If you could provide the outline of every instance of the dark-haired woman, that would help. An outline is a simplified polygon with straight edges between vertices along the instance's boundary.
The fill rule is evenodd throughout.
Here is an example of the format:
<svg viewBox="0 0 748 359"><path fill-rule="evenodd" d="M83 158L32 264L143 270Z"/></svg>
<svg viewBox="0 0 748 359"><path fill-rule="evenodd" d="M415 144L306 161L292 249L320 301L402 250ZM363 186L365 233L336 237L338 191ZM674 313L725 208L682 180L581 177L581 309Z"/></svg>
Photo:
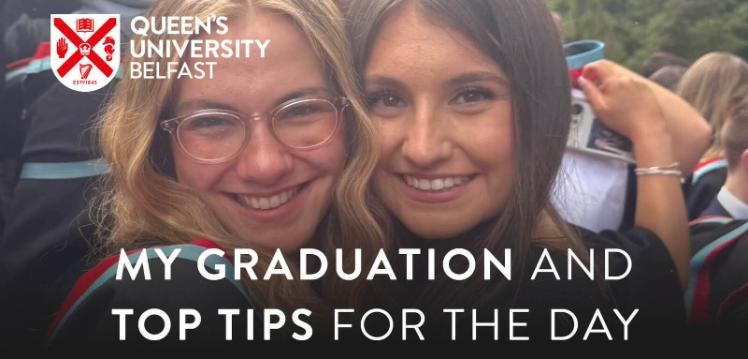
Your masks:
<svg viewBox="0 0 748 359"><path fill-rule="evenodd" d="M681 282L685 280L688 251L687 231L677 169L661 108L650 89L639 80L621 75L609 62L596 63L585 70L585 75L596 81L581 81L593 107L608 126L632 139L639 170L636 228L626 233L607 232L596 234L572 228L561 221L548 199L569 132L570 110L569 84L560 41L549 12L542 0L414 1L382 1L353 0L347 12L349 31L371 116L379 128L383 154L373 178L373 187L393 219L388 227L403 247L434 247L441 255L454 248L468 248L481 262L485 247L495 254L512 249L514 274L512 280L484 281L481 275L461 282L443 278L403 284L406 304L425 308L446 323L450 316L442 308L528 308L534 339L549 339L548 322L551 308L569 308L589 323L598 309L622 308L628 313L641 308L633 326L639 328L653 322L642 318L665 318L666 326L679 324L682 315ZM626 281L606 283L598 275L592 281L566 260L569 250L583 257L590 247L598 250L586 263L603 264L598 254L608 247L625 249L633 264ZM532 275L547 249L561 275ZM626 268L625 262L612 263L612 268ZM567 269L573 273L571 281L565 276ZM641 338L641 331L629 329Z"/></svg>

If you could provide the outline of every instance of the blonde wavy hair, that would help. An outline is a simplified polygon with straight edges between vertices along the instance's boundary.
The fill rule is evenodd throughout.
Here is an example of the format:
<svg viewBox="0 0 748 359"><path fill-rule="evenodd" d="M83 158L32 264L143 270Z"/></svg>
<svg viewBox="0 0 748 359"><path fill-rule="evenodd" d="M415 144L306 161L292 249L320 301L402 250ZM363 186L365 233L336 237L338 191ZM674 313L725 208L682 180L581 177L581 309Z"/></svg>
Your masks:
<svg viewBox="0 0 748 359"><path fill-rule="evenodd" d="M724 147L719 135L723 126L735 104L748 97L748 64L739 57L728 53L718 52L712 52L701 57L686 71L679 83L676 92L699 111L702 116L707 119L713 128L714 137L712 145L704 154L704 158L724 155Z"/></svg>
<svg viewBox="0 0 748 359"><path fill-rule="evenodd" d="M126 75L118 84L102 115L100 126L100 145L104 156L111 167L111 175L105 179L102 194L92 208L103 250L108 253L124 248L154 245L187 243L202 238L212 239L228 251L248 245L238 242L237 238L190 188L176 181L167 168L171 157L167 137L158 128L158 121L171 102L175 85L175 79L131 79ZM347 163L335 190L331 212L324 217L317 231L317 246L330 257L337 247L352 253L352 248L362 248L365 263L372 259L377 249L390 247L369 208L375 208L367 183L376 164L379 151L376 145L374 128L366 116L355 82L349 47L345 34L343 18L333 1L279 0L189 0L185 1L163 0L157 2L146 16L192 16L207 20L210 15L225 16L230 20L249 14L255 8L267 9L292 19L306 37L325 66L331 82L350 100L346 129ZM328 276L315 291L309 283L284 279L265 281L243 280L253 301L257 305L291 310L300 306L326 312L330 306L343 305L355 307L370 299L373 289L364 281L345 282L333 276ZM148 35L147 40L154 41L170 39L185 40L188 35ZM260 258L258 266L267 266L272 254L255 247ZM180 62L176 55L171 58L144 58L143 61L155 61L163 68L167 62ZM349 254L346 266L353 265ZM146 38L135 37L137 43ZM137 59L127 58L126 64Z"/></svg>

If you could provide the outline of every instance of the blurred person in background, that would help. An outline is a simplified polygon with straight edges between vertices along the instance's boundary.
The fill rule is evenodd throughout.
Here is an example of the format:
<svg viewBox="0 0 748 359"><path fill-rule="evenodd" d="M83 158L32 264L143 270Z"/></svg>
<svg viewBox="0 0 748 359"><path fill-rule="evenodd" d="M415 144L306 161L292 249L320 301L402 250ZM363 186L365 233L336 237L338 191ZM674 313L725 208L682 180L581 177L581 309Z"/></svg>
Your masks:
<svg viewBox="0 0 748 359"><path fill-rule="evenodd" d="M5 221L0 238L0 313L5 320L0 321L0 333L39 343L54 314L81 273L94 264L86 259L93 239L93 229L86 210L88 201L97 190L94 185L108 170L99 153L92 128L102 105L116 83L116 79L106 87L89 93L78 92L61 85L49 67L50 13L113 13L121 15L122 42L126 44L127 34L130 30L129 19L144 12L152 4L152 0L135 0L29 1L7 0L0 16L5 33L2 38L3 64L6 69L5 83L0 98L2 109L0 140L0 199ZM127 51L124 46L115 51Z"/></svg>
<svg viewBox="0 0 748 359"><path fill-rule="evenodd" d="M722 128L720 135L727 163L727 179L717 195L697 219L690 223L691 240L693 257L691 261L691 273L686 294L686 301L690 321L697 326L696 330L706 330L700 334L714 334L713 327L717 325L719 335L743 335L748 327L748 102L744 101L728 117Z"/></svg>
<svg viewBox="0 0 748 359"><path fill-rule="evenodd" d="M701 158L685 190L689 219L695 219L709 205L720 190L725 181L727 174L727 162L724 156L724 147L719 135L726 120L737 104L748 97L748 64L741 58L729 53L714 52L705 55L698 59L683 76L677 88L677 93L694 107L713 128L713 133L710 145Z"/></svg>
<svg viewBox="0 0 748 359"><path fill-rule="evenodd" d="M681 79L687 70L687 68L679 66L672 65L668 65L661 68L648 77L652 81L667 89L671 91L675 91Z"/></svg>
<svg viewBox="0 0 748 359"><path fill-rule="evenodd" d="M671 66L687 69L692 64L687 60L681 57L668 52L658 51L653 54L644 62L641 74L644 77L649 78L664 67Z"/></svg>

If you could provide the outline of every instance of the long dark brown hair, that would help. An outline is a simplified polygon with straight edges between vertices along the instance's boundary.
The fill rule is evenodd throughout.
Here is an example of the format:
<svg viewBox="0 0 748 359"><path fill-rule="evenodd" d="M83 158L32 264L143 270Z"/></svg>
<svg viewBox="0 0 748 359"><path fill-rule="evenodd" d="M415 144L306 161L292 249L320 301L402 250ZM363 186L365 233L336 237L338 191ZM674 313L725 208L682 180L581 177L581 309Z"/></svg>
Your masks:
<svg viewBox="0 0 748 359"><path fill-rule="evenodd" d="M463 1L441 0L353 0L347 6L347 26L354 53L354 63L359 74L364 74L372 46L385 19L405 2L416 1L421 15L440 26L448 26L466 36L479 49L501 67L509 80L512 95L516 171L513 178L513 189L499 216L452 240L430 242L425 246L446 249L459 247L471 250L478 264L482 262L483 249L487 248L498 255L506 248L512 249L514 269L522 268L532 244L563 250L570 248L576 251L583 247L550 203L550 195L561 161L570 124L570 86L562 46L550 12L542 0L479 0ZM476 275L474 280L461 282L439 280L426 284L415 296L415 304L433 308L454 305L480 306L496 300L497 295L511 294L509 281L486 281ZM394 234L401 241L409 235L396 230ZM550 235L540 228L552 228ZM387 224L385 228L398 228Z"/></svg>

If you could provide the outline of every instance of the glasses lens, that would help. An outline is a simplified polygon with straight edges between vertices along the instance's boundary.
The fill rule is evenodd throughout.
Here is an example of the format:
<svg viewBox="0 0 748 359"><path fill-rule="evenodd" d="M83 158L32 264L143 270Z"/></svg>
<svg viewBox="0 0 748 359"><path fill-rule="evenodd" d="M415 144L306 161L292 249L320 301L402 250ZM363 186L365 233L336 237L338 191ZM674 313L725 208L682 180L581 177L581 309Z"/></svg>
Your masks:
<svg viewBox="0 0 748 359"><path fill-rule="evenodd" d="M280 110L274 118L273 123L274 130L279 140L289 147L298 148L308 148L320 145L329 140L336 130L338 118L335 105L325 100L309 99L292 104Z"/></svg>
<svg viewBox="0 0 748 359"><path fill-rule="evenodd" d="M240 119L234 115L216 112L217 113L205 113L196 115L189 117L182 122L178 129L178 138L183 149L191 156L200 160L218 160L233 156L240 150L243 144L245 133L245 127Z"/></svg>

